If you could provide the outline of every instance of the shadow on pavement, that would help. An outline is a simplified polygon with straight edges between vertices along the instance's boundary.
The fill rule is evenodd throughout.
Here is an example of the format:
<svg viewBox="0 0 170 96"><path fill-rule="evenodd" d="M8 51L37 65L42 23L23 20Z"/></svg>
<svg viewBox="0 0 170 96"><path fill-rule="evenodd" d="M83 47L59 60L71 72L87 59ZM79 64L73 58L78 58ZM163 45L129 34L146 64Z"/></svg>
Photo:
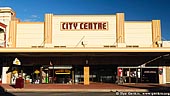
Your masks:
<svg viewBox="0 0 170 96"><path fill-rule="evenodd" d="M141 87L139 84L139 86L135 85L137 86L131 85L119 85L122 86L132 88L146 89L149 91L147 92L170 92L170 86L162 85L149 84L145 85L146 84L142 85L141 83Z"/></svg>
<svg viewBox="0 0 170 96"><path fill-rule="evenodd" d="M3 87L0 86L0 96L17 96L15 95L14 95L11 93L5 91Z"/></svg>

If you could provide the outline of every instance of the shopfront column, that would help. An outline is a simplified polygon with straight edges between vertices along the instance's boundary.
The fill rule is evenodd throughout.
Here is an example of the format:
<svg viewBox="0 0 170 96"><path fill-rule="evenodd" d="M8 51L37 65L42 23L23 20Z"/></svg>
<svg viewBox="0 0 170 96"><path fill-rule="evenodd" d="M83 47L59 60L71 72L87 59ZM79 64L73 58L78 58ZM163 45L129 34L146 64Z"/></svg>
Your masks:
<svg viewBox="0 0 170 96"><path fill-rule="evenodd" d="M9 34L9 38L8 36L9 40L8 43L8 47L12 47L15 48L16 46L17 30L17 25L19 21L17 20L12 20L14 21L10 21L10 25Z"/></svg>
<svg viewBox="0 0 170 96"><path fill-rule="evenodd" d="M8 71L9 67L2 67L2 83L5 84L10 84L10 77L11 79L10 75L11 77L11 72L7 73L6 72Z"/></svg>
<svg viewBox="0 0 170 96"><path fill-rule="evenodd" d="M52 44L52 20L53 14L45 14L45 18L44 27L44 36L45 38L44 37L45 44Z"/></svg>
<svg viewBox="0 0 170 96"><path fill-rule="evenodd" d="M167 75L165 75L166 77L165 76L166 83L170 83L170 66L166 66L166 69L164 73Z"/></svg>
<svg viewBox="0 0 170 96"><path fill-rule="evenodd" d="M84 66L84 85L89 85L89 74L90 74L89 70L89 66Z"/></svg>
<svg viewBox="0 0 170 96"><path fill-rule="evenodd" d="M124 21L124 13L117 13L116 16L116 43L118 44L117 47L126 47L125 40L125 34Z"/></svg>
<svg viewBox="0 0 170 96"><path fill-rule="evenodd" d="M159 78L159 84L163 84L163 67L159 67L158 72L159 76L158 74Z"/></svg>

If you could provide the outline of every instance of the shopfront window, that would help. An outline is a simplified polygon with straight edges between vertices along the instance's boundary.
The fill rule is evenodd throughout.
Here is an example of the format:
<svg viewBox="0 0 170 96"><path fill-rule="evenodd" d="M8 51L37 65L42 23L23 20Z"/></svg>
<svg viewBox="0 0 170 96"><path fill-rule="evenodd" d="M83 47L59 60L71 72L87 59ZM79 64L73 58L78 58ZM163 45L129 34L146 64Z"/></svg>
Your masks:
<svg viewBox="0 0 170 96"><path fill-rule="evenodd" d="M122 69L123 75L121 76L124 80L124 83L158 83L159 81L159 77L158 68L152 67L142 67L144 68L136 67L118 67Z"/></svg>

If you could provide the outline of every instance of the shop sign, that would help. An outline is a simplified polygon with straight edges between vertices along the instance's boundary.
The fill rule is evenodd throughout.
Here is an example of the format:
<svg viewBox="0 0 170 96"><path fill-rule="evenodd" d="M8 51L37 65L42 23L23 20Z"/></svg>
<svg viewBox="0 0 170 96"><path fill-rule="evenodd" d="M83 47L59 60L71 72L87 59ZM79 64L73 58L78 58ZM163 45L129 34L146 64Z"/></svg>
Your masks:
<svg viewBox="0 0 170 96"><path fill-rule="evenodd" d="M66 69L57 69L55 72L55 74L70 74L72 72L70 70Z"/></svg>
<svg viewBox="0 0 170 96"><path fill-rule="evenodd" d="M41 72L39 70L35 70L34 72L35 74L39 74Z"/></svg>
<svg viewBox="0 0 170 96"><path fill-rule="evenodd" d="M90 31L88 30L92 31L96 31L99 30L97 31L101 30L100 31L104 30L108 30L108 22L62 22L61 21L60 26L61 31L73 31L71 30L75 31L73 30L80 31Z"/></svg>
<svg viewBox="0 0 170 96"><path fill-rule="evenodd" d="M156 73L156 71L144 71L144 73Z"/></svg>
<svg viewBox="0 0 170 96"><path fill-rule="evenodd" d="M15 70L11 72L13 73L14 74L15 74L19 71Z"/></svg>
<svg viewBox="0 0 170 96"><path fill-rule="evenodd" d="M118 76L122 77L122 69L120 68L118 68Z"/></svg>
<svg viewBox="0 0 170 96"><path fill-rule="evenodd" d="M15 58L15 60L13 62L14 65L21 65L21 63L19 59L17 58Z"/></svg>

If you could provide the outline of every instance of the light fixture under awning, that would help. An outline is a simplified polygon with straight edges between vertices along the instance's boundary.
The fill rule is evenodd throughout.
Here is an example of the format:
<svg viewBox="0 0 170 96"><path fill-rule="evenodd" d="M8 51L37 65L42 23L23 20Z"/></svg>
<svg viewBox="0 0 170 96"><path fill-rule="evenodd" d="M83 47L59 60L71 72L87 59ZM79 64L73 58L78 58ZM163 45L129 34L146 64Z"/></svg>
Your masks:
<svg viewBox="0 0 170 96"><path fill-rule="evenodd" d="M57 74L71 74L69 73L54 73Z"/></svg>
<svg viewBox="0 0 170 96"><path fill-rule="evenodd" d="M47 68L52 69L72 69L72 66L53 66L55 67L51 66Z"/></svg>

